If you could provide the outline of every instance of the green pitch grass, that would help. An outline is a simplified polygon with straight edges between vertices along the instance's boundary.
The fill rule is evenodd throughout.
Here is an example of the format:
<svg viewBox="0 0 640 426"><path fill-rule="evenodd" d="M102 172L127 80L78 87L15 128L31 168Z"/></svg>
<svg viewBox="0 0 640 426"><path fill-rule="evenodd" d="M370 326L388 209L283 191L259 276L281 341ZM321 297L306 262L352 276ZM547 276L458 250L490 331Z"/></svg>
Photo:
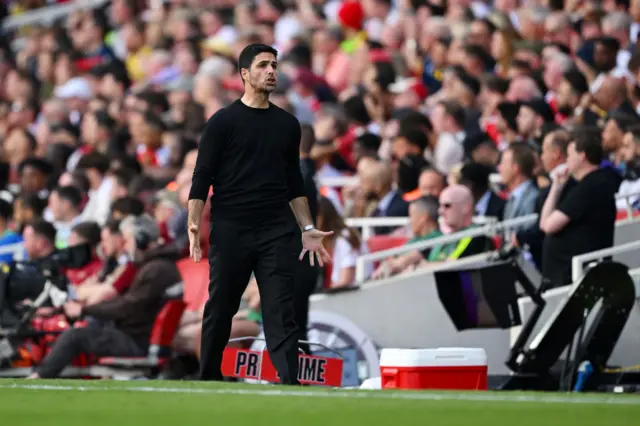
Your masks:
<svg viewBox="0 0 640 426"><path fill-rule="evenodd" d="M107 426L219 425L330 426L414 425L445 426L453 425L476 426L630 426L638 423L640 416L640 397L631 395L487 392L464 393L456 392L408 392L337 390L316 388L296 388L239 384L153 381L74 381L68 380L42 381L0 380L0 424L10 426Z"/></svg>

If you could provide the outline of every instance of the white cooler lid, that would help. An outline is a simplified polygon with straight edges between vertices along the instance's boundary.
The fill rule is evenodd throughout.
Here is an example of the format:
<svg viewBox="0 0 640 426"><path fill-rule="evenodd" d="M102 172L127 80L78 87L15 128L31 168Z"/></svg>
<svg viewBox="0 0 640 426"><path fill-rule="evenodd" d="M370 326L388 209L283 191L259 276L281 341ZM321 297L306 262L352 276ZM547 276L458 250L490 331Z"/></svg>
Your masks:
<svg viewBox="0 0 640 426"><path fill-rule="evenodd" d="M486 352L481 348L446 348L424 349L404 349L386 348L381 351L380 363L380 367L443 367L466 366L487 366L487 359Z"/></svg>

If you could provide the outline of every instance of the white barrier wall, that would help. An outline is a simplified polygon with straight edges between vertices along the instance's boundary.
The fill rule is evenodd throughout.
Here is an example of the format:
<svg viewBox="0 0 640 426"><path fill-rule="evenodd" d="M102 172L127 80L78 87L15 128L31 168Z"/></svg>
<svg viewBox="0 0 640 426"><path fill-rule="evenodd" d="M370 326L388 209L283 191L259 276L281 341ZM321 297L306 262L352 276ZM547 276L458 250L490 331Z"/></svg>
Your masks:
<svg viewBox="0 0 640 426"><path fill-rule="evenodd" d="M489 374L506 374L510 372L504 364L512 341L517 335L518 327L511 330L473 330L458 332L439 301L432 271L419 271L382 281L366 283L360 290L332 295L314 295L311 301L311 310L329 313L343 318L356 326L379 347L416 348L455 347L483 347L488 355ZM634 365L640 363L640 298L610 361L611 365ZM640 239L640 222L621 223L616 230L616 244ZM539 328L563 299L563 292L558 289L550 293ZM640 259L636 252L616 256L616 260L629 264L633 267L640 266ZM519 304L523 322L532 309L524 298ZM455 267L467 266L480 261L481 257L454 262Z"/></svg>

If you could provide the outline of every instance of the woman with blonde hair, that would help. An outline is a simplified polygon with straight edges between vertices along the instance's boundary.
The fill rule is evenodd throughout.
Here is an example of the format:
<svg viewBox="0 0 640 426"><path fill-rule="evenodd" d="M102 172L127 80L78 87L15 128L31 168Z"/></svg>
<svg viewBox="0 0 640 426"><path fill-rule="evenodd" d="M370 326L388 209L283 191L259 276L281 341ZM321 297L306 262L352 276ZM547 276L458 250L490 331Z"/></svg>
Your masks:
<svg viewBox="0 0 640 426"><path fill-rule="evenodd" d="M330 288L346 287L355 285L355 269L357 257L367 252L366 248L362 241L358 232L346 225L343 218L337 213L336 209L331 201L325 197L321 197L318 204L318 210L317 225L319 229L325 229L328 231L334 231L332 236L325 238L325 248L331 254L332 262ZM368 264L365 277L368 278L372 271L372 265Z"/></svg>

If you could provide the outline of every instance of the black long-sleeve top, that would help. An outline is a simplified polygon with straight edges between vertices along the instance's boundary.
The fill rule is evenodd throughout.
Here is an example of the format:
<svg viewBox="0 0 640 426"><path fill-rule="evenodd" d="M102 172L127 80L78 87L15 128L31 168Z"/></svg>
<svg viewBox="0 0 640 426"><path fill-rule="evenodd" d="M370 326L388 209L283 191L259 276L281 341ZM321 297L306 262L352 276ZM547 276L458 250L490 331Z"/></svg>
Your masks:
<svg viewBox="0 0 640 426"><path fill-rule="evenodd" d="M292 115L271 103L267 109L250 108L239 100L220 110L209 119L199 144L198 153L189 199L205 200L212 185L214 194L211 199L212 218L252 223L261 222L292 216L287 202L305 195L303 181L300 169L299 147L301 134L299 121Z"/></svg>

